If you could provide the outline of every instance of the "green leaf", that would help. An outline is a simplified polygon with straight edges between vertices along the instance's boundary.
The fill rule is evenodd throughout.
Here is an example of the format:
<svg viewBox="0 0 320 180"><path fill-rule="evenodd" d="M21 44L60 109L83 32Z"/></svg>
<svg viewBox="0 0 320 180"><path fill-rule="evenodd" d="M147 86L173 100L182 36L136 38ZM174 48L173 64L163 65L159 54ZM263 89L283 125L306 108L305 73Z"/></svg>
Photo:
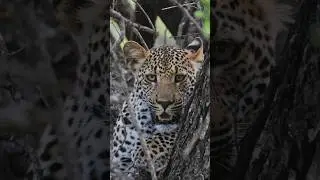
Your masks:
<svg viewBox="0 0 320 180"><path fill-rule="evenodd" d="M204 15L202 11L195 11L194 15L196 16L194 17L201 18L204 16Z"/></svg>

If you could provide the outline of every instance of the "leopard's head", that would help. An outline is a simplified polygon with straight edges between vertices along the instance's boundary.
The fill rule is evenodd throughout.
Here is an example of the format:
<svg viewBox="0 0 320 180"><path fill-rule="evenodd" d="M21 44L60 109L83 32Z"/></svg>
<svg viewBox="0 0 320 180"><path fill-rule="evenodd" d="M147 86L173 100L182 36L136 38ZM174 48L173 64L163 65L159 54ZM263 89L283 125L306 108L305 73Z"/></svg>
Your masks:
<svg viewBox="0 0 320 180"><path fill-rule="evenodd" d="M132 71L135 77L135 82L134 91L135 95L144 100L154 112L156 119L159 123L170 123L177 120L179 118L182 109L186 103L194 88L194 84L196 79L196 75L200 68L203 61L203 45L200 38L196 38L186 48L179 48L168 46L164 46L152 49L146 49L137 43L132 41L126 43L123 50L127 60L127 64Z"/></svg>

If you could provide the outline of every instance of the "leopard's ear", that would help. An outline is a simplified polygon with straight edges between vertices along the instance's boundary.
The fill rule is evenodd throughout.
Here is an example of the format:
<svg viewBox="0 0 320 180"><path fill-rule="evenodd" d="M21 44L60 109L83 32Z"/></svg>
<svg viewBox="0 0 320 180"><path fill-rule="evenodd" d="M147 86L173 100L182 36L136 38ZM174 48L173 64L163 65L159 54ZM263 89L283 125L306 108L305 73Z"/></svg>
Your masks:
<svg viewBox="0 0 320 180"><path fill-rule="evenodd" d="M200 69L201 65L204 60L203 45L203 44L202 40L198 37L197 37L184 49L186 49L188 53L187 56L188 58L191 62L193 66L196 71Z"/></svg>
<svg viewBox="0 0 320 180"><path fill-rule="evenodd" d="M202 62L204 58L203 49L203 44L202 40L198 37L194 39L185 49L189 50L188 51L188 55L187 55L190 60L196 62Z"/></svg>
<svg viewBox="0 0 320 180"><path fill-rule="evenodd" d="M146 49L141 46L141 45L134 41L129 41L124 44L123 51L126 58L126 63L127 65L133 73L136 73L145 61L149 54L150 54L149 50Z"/></svg>

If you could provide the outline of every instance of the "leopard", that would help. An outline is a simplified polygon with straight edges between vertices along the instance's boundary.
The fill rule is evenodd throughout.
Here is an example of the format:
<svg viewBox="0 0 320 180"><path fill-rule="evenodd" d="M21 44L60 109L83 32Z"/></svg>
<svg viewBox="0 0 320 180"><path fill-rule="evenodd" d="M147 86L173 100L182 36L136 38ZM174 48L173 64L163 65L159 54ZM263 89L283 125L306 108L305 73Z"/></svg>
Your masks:
<svg viewBox="0 0 320 180"><path fill-rule="evenodd" d="M108 60L109 44L108 39L109 33L109 22L108 17L109 1L101 0L94 1L88 0L52 0L52 4L55 11L55 16L58 21L60 26L70 32L77 46L79 54L79 60L77 65L76 78L73 87L67 95L65 95L60 115L56 116L56 120L46 126L40 139L39 146L36 151L37 160L37 164L31 164L27 173L25 179L55 179L59 180L66 179L80 179L84 180L95 179L109 179L109 132L110 123L109 118L109 79L109 65Z"/></svg>
<svg viewBox="0 0 320 180"><path fill-rule="evenodd" d="M129 41L124 45L123 50L127 65L134 75L134 86L129 96L127 101L124 102L115 124L111 144L111 179L115 179L121 175L127 178L139 177L139 173L142 168L150 173L155 172L157 176L166 166L173 146L177 137L181 114L185 106L195 87L197 74L201 69L204 60L203 43L201 38L197 37L184 48L166 45L149 49L134 41ZM153 166L153 170L149 167Z"/></svg>
<svg viewBox="0 0 320 180"><path fill-rule="evenodd" d="M235 166L240 146L256 120L264 106L264 100L267 88L269 87L272 71L276 65L276 39L278 34L282 31L286 29L286 24L292 23L291 8L289 5L279 3L275 0L264 1L262 0L227 0L221 1L217 0L212 2L211 14L213 22L211 28L212 31L210 45L212 47L211 56L211 79L210 77L212 91L211 122L212 126L211 129L210 142L211 150L210 155L214 160L215 164L213 168L224 170L226 174L230 174Z"/></svg>
<svg viewBox="0 0 320 180"><path fill-rule="evenodd" d="M33 31L26 32L26 28L24 26L11 28L18 28L22 33L22 37L18 36L15 31L4 31L0 33L1 49L0 58L2 62L0 69L1 86L0 127L2 132L8 132L16 134L23 134L32 135L36 140L40 137L46 124L51 123L54 117L56 107L61 105L60 100L64 100L65 95L69 93L75 78L75 68L77 64L78 56L78 49L72 39L70 34L61 28L57 28L47 34L36 35L33 39L42 39L38 41L36 40L27 46L23 46L25 40L32 36ZM43 7L38 7L38 3L32 0L27 2L19 2L23 4L22 9L27 10L31 9L32 14L39 18L36 14L43 11ZM14 17L24 16L25 12L18 12L21 8L14 8L10 14L10 23L13 24ZM36 18L33 24L43 23L45 29L53 28L56 21L54 20L48 24L44 22L45 20ZM2 3L5 11L9 11L10 7L14 7L18 2L6 1ZM40 49L40 53L36 54L34 52ZM48 11L49 17L53 11ZM28 17L20 21L28 20ZM58 44L64 44L61 46L57 47Z"/></svg>
<svg viewBox="0 0 320 180"><path fill-rule="evenodd" d="M0 86L0 124L1 134L8 134L23 135L25 134L38 135L40 130L38 129L43 129L45 125L53 120L51 117L56 113L53 107L57 105L57 102L54 98L56 92L44 92L43 86L39 82L8 72L0 73L0 77L1 81Z"/></svg>
<svg viewBox="0 0 320 180"><path fill-rule="evenodd" d="M54 121L54 115L59 113L57 107L61 105L60 101L61 99L61 93L64 94L68 93L67 88L61 88L57 86L61 81L66 80L66 76L60 76L59 79L55 76L55 72L54 68L49 68L42 66L42 62L39 62L37 67L33 66L21 61L21 52L23 55L23 50L6 53L0 57L3 64L0 69L0 123L1 135L9 134L16 136L32 136L32 138L38 139L41 135L46 125ZM44 72L42 71L46 71L46 75L39 76Z"/></svg>
<svg viewBox="0 0 320 180"><path fill-rule="evenodd" d="M31 151L31 147L37 147L38 143L37 139L41 134L41 130L43 130L46 124L54 119L54 115L57 113L52 107L57 105L54 99L48 99L46 95L50 95L43 91L41 84L33 79L31 80L27 77L15 74L9 71L9 72L0 72L0 130L0 135L1 143L11 144L10 149L8 145L2 153L2 157L7 157L0 164L1 167L6 167L5 173L2 173L2 176L11 179L23 178L24 174L28 167L30 161L34 161ZM9 162L10 166L7 166Z"/></svg>

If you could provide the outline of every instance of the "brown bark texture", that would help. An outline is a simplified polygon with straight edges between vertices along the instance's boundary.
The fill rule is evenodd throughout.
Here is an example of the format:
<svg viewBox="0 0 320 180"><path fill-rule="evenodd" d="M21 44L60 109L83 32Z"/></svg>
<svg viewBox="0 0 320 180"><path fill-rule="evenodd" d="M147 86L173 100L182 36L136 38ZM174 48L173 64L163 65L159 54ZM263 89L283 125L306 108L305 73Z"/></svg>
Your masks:
<svg viewBox="0 0 320 180"><path fill-rule="evenodd" d="M320 178L319 159L319 137L318 133L320 126L320 71L319 46L315 43L311 43L316 36L314 32L319 33L319 30L314 31L314 28L319 26L319 8L320 2L316 0L310 0L308 1L302 1L295 18L297 22L290 26L287 38L281 52L278 57L278 65L272 73L272 79L265 99L265 106L245 141L241 146L239 157L234 175L232 179L239 179L258 180L263 179L278 180L287 179L308 180Z"/></svg>

